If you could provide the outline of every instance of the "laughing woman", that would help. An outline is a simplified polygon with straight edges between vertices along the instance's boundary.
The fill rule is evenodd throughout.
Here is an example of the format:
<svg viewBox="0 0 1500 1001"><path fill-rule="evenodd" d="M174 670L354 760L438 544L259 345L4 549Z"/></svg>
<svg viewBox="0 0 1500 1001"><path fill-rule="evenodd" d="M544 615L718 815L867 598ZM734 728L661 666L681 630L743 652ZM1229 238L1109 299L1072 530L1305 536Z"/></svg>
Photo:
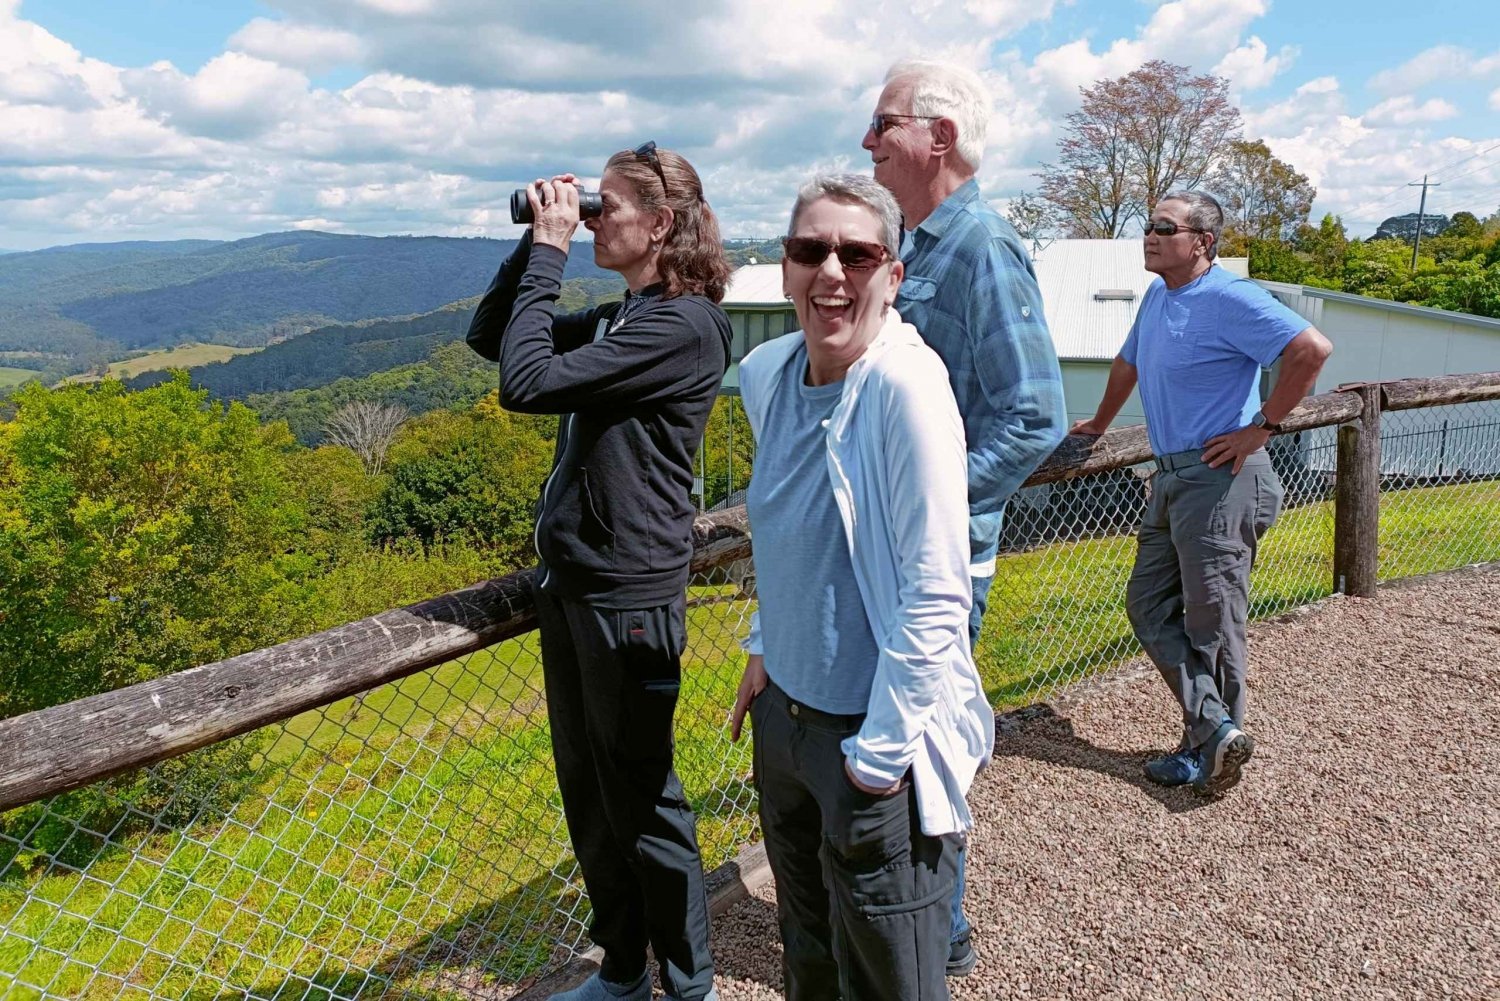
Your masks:
<svg viewBox="0 0 1500 1001"><path fill-rule="evenodd" d="M799 192L785 244L783 283L803 330L759 346L740 366L743 400L758 446L747 499L760 604L747 646L750 656L731 719L735 739L747 710L751 718L761 821L776 882L788 1001L948 998L944 981L958 840L972 823L964 798L971 780L993 750L994 722L970 653L966 462L963 429L942 361L891 307L901 280L899 209L886 189L869 178L849 175L817 177Z"/></svg>

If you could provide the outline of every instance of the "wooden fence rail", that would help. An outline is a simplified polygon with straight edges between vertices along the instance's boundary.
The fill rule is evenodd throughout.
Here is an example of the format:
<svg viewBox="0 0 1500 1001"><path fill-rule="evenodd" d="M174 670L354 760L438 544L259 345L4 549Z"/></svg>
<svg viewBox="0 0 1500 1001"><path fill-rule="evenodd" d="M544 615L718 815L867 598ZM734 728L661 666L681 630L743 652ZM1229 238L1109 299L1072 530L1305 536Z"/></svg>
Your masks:
<svg viewBox="0 0 1500 1001"><path fill-rule="evenodd" d="M0 722L0 812L190 752L474 652L534 629L530 571L523 571L296 640ZM1500 372L1344 387L1306 400L1283 422L1285 434L1341 424L1336 510L1335 579L1348 594L1373 593L1379 480L1379 412L1500 399ZM1052 483L1133 465L1151 458L1144 426L1118 428L1094 439L1070 435L1028 480L1026 485ZM740 507L702 517L695 526L694 572L725 565L750 555L745 511Z"/></svg>

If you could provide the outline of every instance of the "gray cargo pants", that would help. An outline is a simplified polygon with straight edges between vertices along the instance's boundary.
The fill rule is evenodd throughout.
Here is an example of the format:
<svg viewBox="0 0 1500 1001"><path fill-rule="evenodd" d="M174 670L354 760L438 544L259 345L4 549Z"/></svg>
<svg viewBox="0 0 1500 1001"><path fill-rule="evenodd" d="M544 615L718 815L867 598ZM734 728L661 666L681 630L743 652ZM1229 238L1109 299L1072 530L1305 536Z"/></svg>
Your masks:
<svg viewBox="0 0 1500 1001"><path fill-rule="evenodd" d="M945 972L950 946L950 907L955 885L958 839L921 833L914 791L907 779L904 789L883 797L854 788L845 773L841 740L858 732L864 716L828 714L793 701L773 681L751 703L756 784L767 854L776 882L779 922L783 943L784 997L795 1001L948 1001Z"/></svg>
<svg viewBox="0 0 1500 1001"><path fill-rule="evenodd" d="M1150 499L1140 528L1137 558L1127 589L1127 611L1135 634L1183 708L1184 748L1200 747L1227 718L1242 726L1245 712L1246 640L1250 572L1260 539L1279 514L1284 491L1264 449L1247 457L1238 476L1233 474L1229 462L1213 469L1199 461L1202 449L1160 457Z"/></svg>

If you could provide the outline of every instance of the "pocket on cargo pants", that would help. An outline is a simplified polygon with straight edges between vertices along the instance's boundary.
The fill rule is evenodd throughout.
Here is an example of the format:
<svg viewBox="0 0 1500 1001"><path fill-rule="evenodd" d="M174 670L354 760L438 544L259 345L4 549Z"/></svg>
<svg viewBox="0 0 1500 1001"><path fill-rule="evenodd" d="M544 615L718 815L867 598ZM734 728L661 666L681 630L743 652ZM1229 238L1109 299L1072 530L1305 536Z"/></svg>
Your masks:
<svg viewBox="0 0 1500 1001"><path fill-rule="evenodd" d="M856 789L845 780L846 797L840 801L841 812L826 836L834 911L834 949L840 972L840 989L845 998L931 1001L949 997L944 978L951 928L950 904L957 873L957 842L952 838L922 835L917 818L915 795L909 781L901 793L877 797Z"/></svg>

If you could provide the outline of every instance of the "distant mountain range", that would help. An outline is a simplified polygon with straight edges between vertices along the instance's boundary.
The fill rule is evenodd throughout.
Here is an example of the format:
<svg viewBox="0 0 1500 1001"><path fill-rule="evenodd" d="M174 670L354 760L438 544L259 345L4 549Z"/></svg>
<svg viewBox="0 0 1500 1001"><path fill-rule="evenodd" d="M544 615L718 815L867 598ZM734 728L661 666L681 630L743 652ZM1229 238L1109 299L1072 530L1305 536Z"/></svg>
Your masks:
<svg viewBox="0 0 1500 1001"><path fill-rule="evenodd" d="M288 231L229 242L197 240L76 245L0 256L0 351L33 353L28 364L61 375L131 350L160 348L191 341L253 346L274 343L326 325L425 313L482 292L517 241L434 237L374 237ZM617 274L595 267L588 247L582 245L569 261L564 277L619 280Z"/></svg>

